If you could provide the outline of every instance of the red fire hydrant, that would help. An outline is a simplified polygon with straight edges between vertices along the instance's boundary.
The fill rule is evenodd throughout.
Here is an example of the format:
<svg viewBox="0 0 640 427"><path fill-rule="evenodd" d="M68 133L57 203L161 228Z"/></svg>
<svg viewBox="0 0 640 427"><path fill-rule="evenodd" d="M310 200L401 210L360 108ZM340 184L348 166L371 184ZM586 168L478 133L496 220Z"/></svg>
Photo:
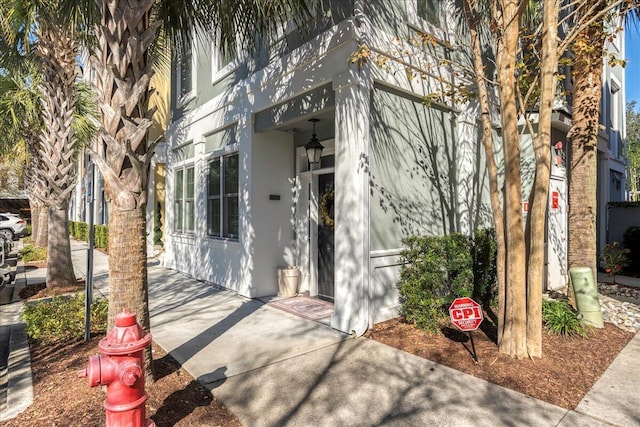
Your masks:
<svg viewBox="0 0 640 427"><path fill-rule="evenodd" d="M116 315L114 327L105 338L100 341L98 346L103 355L90 357L87 369L79 372L79 376L88 378L90 387L101 385L107 385L107 395L104 405L106 412L106 427L122 426L133 427L156 426L152 420L146 420L145 405L147 398L145 391L144 348L151 344L152 337L150 333L145 335L143 329L137 322L135 313L124 312Z"/></svg>

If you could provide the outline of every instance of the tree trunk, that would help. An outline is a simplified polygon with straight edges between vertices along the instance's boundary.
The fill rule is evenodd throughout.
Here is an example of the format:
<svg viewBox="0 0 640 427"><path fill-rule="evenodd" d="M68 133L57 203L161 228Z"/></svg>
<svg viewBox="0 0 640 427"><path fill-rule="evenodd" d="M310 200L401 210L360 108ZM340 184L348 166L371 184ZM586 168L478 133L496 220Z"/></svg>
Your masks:
<svg viewBox="0 0 640 427"><path fill-rule="evenodd" d="M516 57L519 35L519 3L514 0L502 0L500 7L501 14L500 19L502 32L497 51L498 83L500 87L500 102L505 171L504 199L506 256L505 323L499 346L501 352L517 358L527 357L526 334L526 258L522 213L521 177L520 168L520 143L516 97Z"/></svg>
<svg viewBox="0 0 640 427"><path fill-rule="evenodd" d="M31 238L33 243L37 246L36 239L38 231L39 223L39 217L40 207L36 198L29 195L29 200L31 220Z"/></svg>
<svg viewBox="0 0 640 427"><path fill-rule="evenodd" d="M40 139L40 152L41 167L37 169L38 180L43 183L44 194L40 195L48 211L48 234L47 287L70 286L76 283L71 257L68 228L68 206L75 179L74 166L75 140L72 126L75 103L75 87L77 74L76 51L77 42L73 35L51 22L43 22L39 29L39 40L36 51L41 60L44 75L41 86L43 104L42 115L44 124ZM44 223L40 221L40 230L44 229Z"/></svg>
<svg viewBox="0 0 640 427"><path fill-rule="evenodd" d="M597 211L597 138L599 127L599 114L602 85L602 61L605 37L601 20L597 20L576 38L573 48L575 54L573 68L573 124L570 134L571 147L570 160L568 232L568 259L569 267L585 266L591 268L595 277L597 269L596 219ZM601 6L592 8L599 10L607 5L605 1L600 0Z"/></svg>
<svg viewBox="0 0 640 427"><path fill-rule="evenodd" d="M154 32L161 23L153 20L152 10L154 1L100 1L101 24L97 29L99 44L94 62L101 95L103 132L92 157L104 178L109 200L109 328L113 323L115 314L126 308L136 312L145 331L150 332L147 295L146 252L146 209L150 164L155 145L148 145L147 131L152 124L153 110L148 110L148 101L151 94L148 86L153 73L153 61L149 54ZM152 381L153 366L150 348L145 353L147 380Z"/></svg>
<svg viewBox="0 0 640 427"><path fill-rule="evenodd" d="M536 171L530 201L531 210L527 218L528 224L527 228L529 245L527 269L527 352L530 357L542 357L542 302L544 259L544 240L548 202L548 193L550 176L551 150L550 144L551 138L551 118L554 98L556 92L557 48L558 5L555 0L547 0L544 4L543 16L542 55L538 129L537 134L533 140L536 163Z"/></svg>
<svg viewBox="0 0 640 427"><path fill-rule="evenodd" d="M497 253L496 262L498 297L497 333L499 345L504 334L505 312L505 286L506 282L504 220L498 185L498 171L495 158L493 139L493 128L491 120L489 97L483 61L484 56L478 26L479 14L475 7L465 0L464 5L470 30L470 35L473 54L474 69L478 91L478 97L482 121L482 143L484 148L489 184L490 198L496 238Z"/></svg>
<svg viewBox="0 0 640 427"><path fill-rule="evenodd" d="M49 234L48 230L49 216L48 208L46 206L40 205L38 212L38 232L35 238L35 245L38 247L48 247L48 238Z"/></svg>
<svg viewBox="0 0 640 427"><path fill-rule="evenodd" d="M109 298L108 331L113 327L115 315L123 311L136 312L138 321L146 332L150 331L150 325L148 309L147 261L146 240L146 212L145 205L140 205L137 209L124 211L118 209L112 202L109 207L109 285ZM145 354L145 365L151 368L152 356L148 350Z"/></svg>
<svg viewBox="0 0 640 427"><path fill-rule="evenodd" d="M49 288L76 285L76 280L72 263L66 261L71 259L71 255L68 228L68 210L65 205L61 208L49 207L48 240L47 275L46 284Z"/></svg>

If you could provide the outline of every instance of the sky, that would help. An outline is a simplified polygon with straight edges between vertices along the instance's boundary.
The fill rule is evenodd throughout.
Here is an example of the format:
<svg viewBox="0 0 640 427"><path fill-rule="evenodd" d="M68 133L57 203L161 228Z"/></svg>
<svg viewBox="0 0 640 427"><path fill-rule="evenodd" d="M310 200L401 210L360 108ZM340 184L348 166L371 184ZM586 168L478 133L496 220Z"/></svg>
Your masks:
<svg viewBox="0 0 640 427"><path fill-rule="evenodd" d="M635 99L639 105L635 108L640 109L640 26L632 26L625 29L625 51L627 62L625 69L625 81L626 101L629 102Z"/></svg>

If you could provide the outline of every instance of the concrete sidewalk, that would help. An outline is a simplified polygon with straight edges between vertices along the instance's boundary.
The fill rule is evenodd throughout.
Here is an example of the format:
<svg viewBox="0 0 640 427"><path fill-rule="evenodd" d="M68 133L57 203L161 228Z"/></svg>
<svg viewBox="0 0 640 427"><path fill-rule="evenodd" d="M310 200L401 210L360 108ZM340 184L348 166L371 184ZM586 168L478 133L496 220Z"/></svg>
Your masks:
<svg viewBox="0 0 640 427"><path fill-rule="evenodd" d="M493 426L497 425L528 426L640 426L640 412L637 408L637 386L640 382L640 371L636 366L640 356L640 337L636 335L574 411L569 411L367 339L350 337L319 323L296 317L255 300L246 299L228 290L197 281L183 274L155 265L149 265L149 295L152 331L155 341L165 349L232 411L245 426L435 425L442 426ZM75 270L81 278L86 270L86 243L71 241ZM94 272L98 277L108 270L107 256L96 250ZM108 294L105 276L94 282L97 293ZM19 305L3 306L3 326L5 310Z"/></svg>
<svg viewBox="0 0 640 427"><path fill-rule="evenodd" d="M370 340L350 338L321 324L296 317L255 301L245 299L234 293L198 282L182 274L159 267L150 267L149 272L151 317L154 340L173 355L196 378L205 384L247 426L425 425L464 426L526 425L531 426L640 426L637 416L635 384L640 381L639 370L628 371L624 362L618 369L618 360L639 360L640 354L636 339L624 350L594 389L585 397L585 401L601 402L601 406L580 406L577 411L570 411L504 388ZM619 385L620 396L614 400L605 398L610 383ZM629 380L623 384L619 380L621 376Z"/></svg>
<svg viewBox="0 0 640 427"><path fill-rule="evenodd" d="M622 285L640 288L640 278L636 277L631 277L627 276L617 275L615 281L615 283ZM613 278L607 273L597 272L597 281L605 283L614 283Z"/></svg>

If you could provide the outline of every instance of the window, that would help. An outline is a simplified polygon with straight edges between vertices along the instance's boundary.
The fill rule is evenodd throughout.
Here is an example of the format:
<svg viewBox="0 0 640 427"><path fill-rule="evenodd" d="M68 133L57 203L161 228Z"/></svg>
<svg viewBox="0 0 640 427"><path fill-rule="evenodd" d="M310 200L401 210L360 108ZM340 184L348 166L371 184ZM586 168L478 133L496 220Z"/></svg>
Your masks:
<svg viewBox="0 0 640 427"><path fill-rule="evenodd" d="M178 70L178 76L177 80L178 92L177 94L180 101L184 101L185 98L192 94L193 90L193 58L192 47L187 46L179 57Z"/></svg>
<svg viewBox="0 0 640 427"><path fill-rule="evenodd" d="M441 26L440 25L440 21L439 8L440 0L417 0L417 13L419 17L425 20L429 23L437 27Z"/></svg>
<svg viewBox="0 0 640 427"><path fill-rule="evenodd" d="M231 73L238 66L231 65L234 59L234 55L228 50L223 49L217 46L217 43L212 43L212 83L215 83Z"/></svg>
<svg viewBox="0 0 640 427"><path fill-rule="evenodd" d="M190 233L194 231L195 217L194 203L195 175L193 166L189 166L175 170L174 207L175 216L174 225L174 231L179 232L188 232Z"/></svg>
<svg viewBox="0 0 640 427"><path fill-rule="evenodd" d="M621 123L621 117L620 113L621 109L621 101L620 92L621 86L612 75L610 82L610 116L611 122L609 132L609 138L611 142L610 147L614 158L621 158L622 154L622 140L620 135Z"/></svg>
<svg viewBox="0 0 640 427"><path fill-rule="evenodd" d="M239 156L236 152L235 154L214 158L209 164L208 189L207 211L208 215L208 234L213 237L226 238L238 238L239 234Z"/></svg>

